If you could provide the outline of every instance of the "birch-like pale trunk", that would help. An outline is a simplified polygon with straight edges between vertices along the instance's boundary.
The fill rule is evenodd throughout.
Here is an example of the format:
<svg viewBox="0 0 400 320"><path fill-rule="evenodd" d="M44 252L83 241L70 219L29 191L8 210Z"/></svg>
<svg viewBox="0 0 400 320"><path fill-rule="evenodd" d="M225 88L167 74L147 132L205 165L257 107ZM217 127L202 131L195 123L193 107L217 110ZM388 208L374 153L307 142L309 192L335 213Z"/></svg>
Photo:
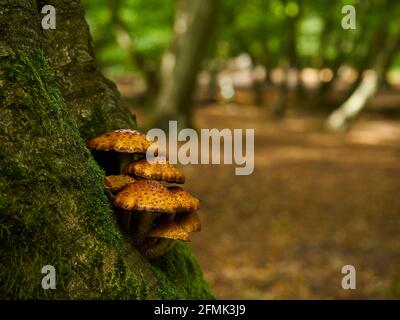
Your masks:
<svg viewBox="0 0 400 320"><path fill-rule="evenodd" d="M192 94L195 87L197 75L207 51L208 43L215 25L217 14L219 0L179 0L178 7L174 25L174 36L170 47L164 55L162 59L160 72L161 86L160 92L157 100L156 111L157 123L162 128L168 128L168 120L178 120L178 126L183 128L191 125Z"/></svg>

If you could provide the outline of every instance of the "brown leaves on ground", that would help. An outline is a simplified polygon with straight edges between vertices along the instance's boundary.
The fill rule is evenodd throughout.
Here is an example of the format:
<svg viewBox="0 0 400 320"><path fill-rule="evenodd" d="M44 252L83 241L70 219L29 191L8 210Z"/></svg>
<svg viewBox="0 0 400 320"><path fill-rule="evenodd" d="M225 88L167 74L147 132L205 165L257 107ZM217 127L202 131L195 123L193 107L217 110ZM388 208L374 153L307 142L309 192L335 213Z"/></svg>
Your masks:
<svg viewBox="0 0 400 320"><path fill-rule="evenodd" d="M255 172L249 176L235 176L232 165L186 166L183 169L188 179L187 188L203 199L200 214L203 224L202 232L192 235L192 245L195 253L216 296L223 299L395 298L400 298L400 121L372 118L364 115L347 135L333 135L321 132L320 128L324 118L292 115L281 121L268 121L261 110L251 107L229 105L203 108L196 113L197 128L255 128ZM357 290L343 290L341 286L341 267L348 264L354 265L357 271Z"/></svg>

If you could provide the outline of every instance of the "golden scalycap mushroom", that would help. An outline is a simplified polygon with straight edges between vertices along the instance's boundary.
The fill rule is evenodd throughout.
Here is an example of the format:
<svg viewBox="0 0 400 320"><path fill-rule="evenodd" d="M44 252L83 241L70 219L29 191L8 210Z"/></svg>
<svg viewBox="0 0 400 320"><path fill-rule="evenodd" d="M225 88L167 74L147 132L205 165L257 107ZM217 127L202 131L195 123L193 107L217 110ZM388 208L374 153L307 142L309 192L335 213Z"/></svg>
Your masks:
<svg viewBox="0 0 400 320"><path fill-rule="evenodd" d="M169 190L159 182L146 180L138 180L129 185L116 195L114 199L114 205L129 211L161 212L168 213L175 213L179 208L179 204Z"/></svg>
<svg viewBox="0 0 400 320"><path fill-rule="evenodd" d="M186 212L182 213L178 213L174 221L178 225L182 228L188 233L193 232L201 231L201 222L199 217L197 213L195 212Z"/></svg>
<svg viewBox="0 0 400 320"><path fill-rule="evenodd" d="M189 241L189 234L184 229L174 222L173 221L169 221L162 224L156 226L151 229L148 235L148 237L153 238L163 238L167 239L180 240Z"/></svg>
<svg viewBox="0 0 400 320"><path fill-rule="evenodd" d="M147 179L164 181L172 183L184 183L185 179L184 175L173 165L166 160L157 160L157 162L148 162L145 158L136 162L127 165L124 169L124 173L133 175Z"/></svg>
<svg viewBox="0 0 400 320"><path fill-rule="evenodd" d="M200 200L193 196L188 192L183 189L183 188L174 186L176 187L168 187L169 191L173 194L174 198L178 201L179 205L178 213L179 212L196 211L200 209Z"/></svg>
<svg viewBox="0 0 400 320"><path fill-rule="evenodd" d="M136 130L126 129L117 130L110 132L104 134L92 139L86 144L89 149L100 151L112 151L124 153L146 153L147 150L152 144L154 142L147 139L146 135Z"/></svg>
<svg viewBox="0 0 400 320"><path fill-rule="evenodd" d="M127 175L113 175L105 177L104 182L104 187L108 190L109 190L113 193L117 192L124 188L126 186L135 181L136 181L134 178Z"/></svg>

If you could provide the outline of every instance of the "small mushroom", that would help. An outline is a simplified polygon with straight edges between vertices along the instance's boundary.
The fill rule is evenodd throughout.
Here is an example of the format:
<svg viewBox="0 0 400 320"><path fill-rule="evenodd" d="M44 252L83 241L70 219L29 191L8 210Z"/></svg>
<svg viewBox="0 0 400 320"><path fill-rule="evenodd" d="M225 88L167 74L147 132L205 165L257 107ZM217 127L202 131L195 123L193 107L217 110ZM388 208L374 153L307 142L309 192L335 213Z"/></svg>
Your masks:
<svg viewBox="0 0 400 320"><path fill-rule="evenodd" d="M166 222L170 222L174 221L176 214L160 214L160 215L156 217L153 221L153 225L156 225L154 226L165 224ZM140 251L143 251L148 248L157 244L160 240L161 239L155 238L146 237L142 243L141 244L139 248Z"/></svg>
<svg viewBox="0 0 400 320"><path fill-rule="evenodd" d="M168 189L173 195L176 200L179 204L179 208L176 212L187 212L198 211L200 208L200 200L193 196L182 188L180 187L175 186L173 187L169 187Z"/></svg>
<svg viewBox="0 0 400 320"><path fill-rule="evenodd" d="M129 164L125 167L123 171L124 173L147 179L154 180L159 180L171 183L180 183L180 184L185 182L185 177L175 166L171 164L166 160L157 160L157 162L148 162L145 158L136 162Z"/></svg>
<svg viewBox="0 0 400 320"><path fill-rule="evenodd" d="M168 189L159 182L147 180L138 180L129 185L116 195L113 202L115 206L123 209L129 212L136 212L140 213L138 226L133 235L135 245L139 245L143 241L151 227L153 219L153 213L163 213L174 214L181 206Z"/></svg>
<svg viewBox="0 0 400 320"><path fill-rule="evenodd" d="M201 227L201 222L197 212L181 212L183 213L176 214L176 216L174 222L182 228L188 233L201 231L202 225Z"/></svg>
<svg viewBox="0 0 400 320"><path fill-rule="evenodd" d="M159 240L157 244L153 246L148 247L141 252L148 260L154 259L164 254L168 251L173 247L177 240L189 241L189 234L181 227L176 223L172 221L169 221L162 224L156 226L149 231L148 238L158 238Z"/></svg>
<svg viewBox="0 0 400 320"><path fill-rule="evenodd" d="M128 185L136 180L130 176L124 175L113 175L109 176L105 176L103 184L108 196L111 201L114 197L114 195ZM119 217L120 223L125 231L129 231L129 228L131 220L131 213L126 211L122 209L119 209Z"/></svg>
<svg viewBox="0 0 400 320"><path fill-rule="evenodd" d="M127 175L109 175L111 176L106 176L104 180L104 187L112 193L115 193L119 191L136 180L132 177Z"/></svg>
<svg viewBox="0 0 400 320"><path fill-rule="evenodd" d="M122 174L122 169L129 163L133 160L133 154L144 154L150 147L153 143L153 141L147 139L146 135L136 130L126 129L122 129L109 132L92 139L87 143L87 147L92 150L101 151L109 151L118 152L120 159L120 171Z"/></svg>
<svg viewBox="0 0 400 320"><path fill-rule="evenodd" d="M185 240L187 238L178 238L171 240L172 237L155 237L160 234L184 234L183 230L188 234L192 232L196 232L201 230L201 222L197 212L182 212L174 215L169 215L167 222L165 216L161 216L156 219L156 223L157 227L155 227L149 232L148 236L141 246L140 251L149 259L153 259L164 254L173 247L176 239Z"/></svg>

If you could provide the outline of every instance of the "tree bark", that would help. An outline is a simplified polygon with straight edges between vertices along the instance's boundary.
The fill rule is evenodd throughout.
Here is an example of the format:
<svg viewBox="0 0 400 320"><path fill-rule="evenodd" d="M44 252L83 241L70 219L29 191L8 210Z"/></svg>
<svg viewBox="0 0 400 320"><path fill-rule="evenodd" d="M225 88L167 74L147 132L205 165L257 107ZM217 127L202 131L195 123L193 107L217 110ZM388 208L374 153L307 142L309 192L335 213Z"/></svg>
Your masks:
<svg viewBox="0 0 400 320"><path fill-rule="evenodd" d="M0 287L0 299L50 299L93 298L98 299L207 298L211 296L200 269L187 246L178 244L169 254L149 264L136 250L118 229L112 215L111 207L102 188L103 172L98 166L85 146L86 139L110 129L134 126L133 118L122 108L114 85L104 77L96 67L90 36L79 1L75 0L63 0L45 1L57 9L57 30L42 30L40 26L42 1L28 0L0 0L0 145ZM56 290L44 290L40 284L44 275L41 271L44 265L53 265L56 271Z"/></svg>
<svg viewBox="0 0 400 320"><path fill-rule="evenodd" d="M84 12L78 0L69 1L61 0L38 0L37 5L40 10L45 4L51 4L56 8L57 18L57 30L39 30L43 48L55 72L72 120L76 122L81 133L84 138L90 138L102 132L122 127L135 127L134 117L121 105L118 92L114 84L103 76L97 67L88 26L84 18ZM40 14L36 19L40 19L44 16Z"/></svg>
<svg viewBox="0 0 400 320"><path fill-rule="evenodd" d="M168 120L178 120L178 125L181 127L191 126L191 102L192 95L196 82L196 77L207 51L207 47L215 22L217 15L218 0L180 0L178 3L178 8L174 26L175 32L170 49L163 55L161 66L161 90L158 98L156 110L157 114L157 122L160 128L168 128Z"/></svg>

